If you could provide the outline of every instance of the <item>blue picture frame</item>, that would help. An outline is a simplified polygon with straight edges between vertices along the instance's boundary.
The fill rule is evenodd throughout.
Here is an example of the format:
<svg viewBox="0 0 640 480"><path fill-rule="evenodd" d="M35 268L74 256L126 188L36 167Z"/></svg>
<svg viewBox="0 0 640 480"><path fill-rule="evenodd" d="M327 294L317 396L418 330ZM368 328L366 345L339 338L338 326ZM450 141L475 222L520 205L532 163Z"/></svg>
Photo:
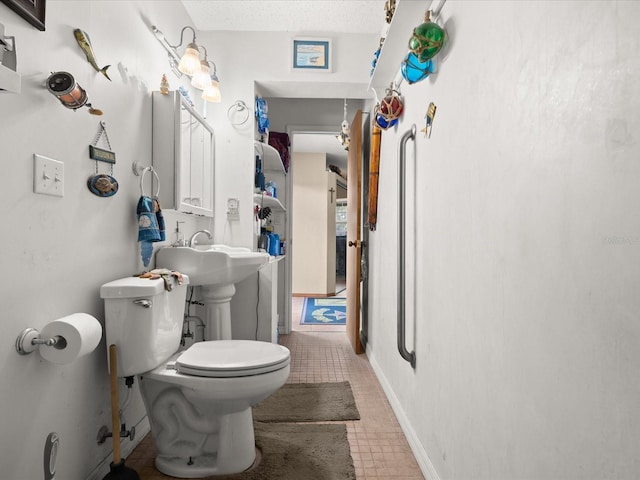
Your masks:
<svg viewBox="0 0 640 480"><path fill-rule="evenodd" d="M327 72L331 71L331 42L327 39L293 39L292 68L296 70L306 70Z"/></svg>

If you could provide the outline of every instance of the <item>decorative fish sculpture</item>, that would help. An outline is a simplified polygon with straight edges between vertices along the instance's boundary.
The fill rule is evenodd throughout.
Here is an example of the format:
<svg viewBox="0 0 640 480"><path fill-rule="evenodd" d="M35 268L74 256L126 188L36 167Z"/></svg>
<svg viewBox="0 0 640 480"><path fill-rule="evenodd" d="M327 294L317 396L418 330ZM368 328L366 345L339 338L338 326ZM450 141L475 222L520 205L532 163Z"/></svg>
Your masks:
<svg viewBox="0 0 640 480"><path fill-rule="evenodd" d="M107 73L107 69L111 66L109 65L102 68L99 67L96 61L89 36L88 34L80 29L74 29L74 35L80 47L85 54L87 60L93 67L97 71L104 75L107 79L111 81Z"/></svg>

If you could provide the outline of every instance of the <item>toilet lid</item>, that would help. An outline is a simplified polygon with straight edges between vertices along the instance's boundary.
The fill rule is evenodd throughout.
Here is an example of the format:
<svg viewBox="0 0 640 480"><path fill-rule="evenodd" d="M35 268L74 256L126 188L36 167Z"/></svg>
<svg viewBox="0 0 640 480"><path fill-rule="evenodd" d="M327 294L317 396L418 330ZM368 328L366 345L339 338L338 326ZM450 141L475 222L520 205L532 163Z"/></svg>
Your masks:
<svg viewBox="0 0 640 480"><path fill-rule="evenodd" d="M273 371L283 368L290 363L290 352L286 347L269 342L242 340L216 340L195 343L185 351L176 359L175 366L176 371L183 374L207 377L234 377L256 375Z"/></svg>

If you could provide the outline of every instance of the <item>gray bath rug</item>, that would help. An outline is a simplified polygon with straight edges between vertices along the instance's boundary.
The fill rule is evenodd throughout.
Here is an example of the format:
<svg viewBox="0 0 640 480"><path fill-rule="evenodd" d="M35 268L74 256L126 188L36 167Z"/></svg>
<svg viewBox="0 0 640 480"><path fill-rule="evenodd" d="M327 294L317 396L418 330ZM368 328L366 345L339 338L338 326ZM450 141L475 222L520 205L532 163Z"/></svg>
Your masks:
<svg viewBox="0 0 640 480"><path fill-rule="evenodd" d="M328 421L360 420L360 417L349 382L309 383L296 383L286 384L268 398L253 408L253 419L262 422L305 422Z"/></svg>
<svg viewBox="0 0 640 480"><path fill-rule="evenodd" d="M255 421L256 443L259 453L254 467L240 474L210 477L217 480L355 480L356 476L347 436L347 430L345 424L299 424L275 423L263 424Z"/></svg>

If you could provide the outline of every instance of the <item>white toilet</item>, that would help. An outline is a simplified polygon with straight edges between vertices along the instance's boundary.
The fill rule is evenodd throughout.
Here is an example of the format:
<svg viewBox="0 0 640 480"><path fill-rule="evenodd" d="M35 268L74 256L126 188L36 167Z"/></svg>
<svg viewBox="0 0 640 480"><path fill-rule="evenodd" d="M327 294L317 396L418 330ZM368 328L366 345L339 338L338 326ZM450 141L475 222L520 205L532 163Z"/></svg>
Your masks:
<svg viewBox="0 0 640 480"><path fill-rule="evenodd" d="M272 394L282 386L290 374L290 351L285 347L268 342L237 340L222 340L198 342L185 350L180 350L188 277L184 276L184 284L167 291L163 279L152 280L130 277L107 283L101 287L100 294L105 303L105 325L107 345L116 344L118 352L118 375L122 377L138 375L143 399L150 422L153 439L158 452L155 462L157 469L167 475L185 478L196 478L242 472L252 465L256 455L251 407Z"/></svg>

